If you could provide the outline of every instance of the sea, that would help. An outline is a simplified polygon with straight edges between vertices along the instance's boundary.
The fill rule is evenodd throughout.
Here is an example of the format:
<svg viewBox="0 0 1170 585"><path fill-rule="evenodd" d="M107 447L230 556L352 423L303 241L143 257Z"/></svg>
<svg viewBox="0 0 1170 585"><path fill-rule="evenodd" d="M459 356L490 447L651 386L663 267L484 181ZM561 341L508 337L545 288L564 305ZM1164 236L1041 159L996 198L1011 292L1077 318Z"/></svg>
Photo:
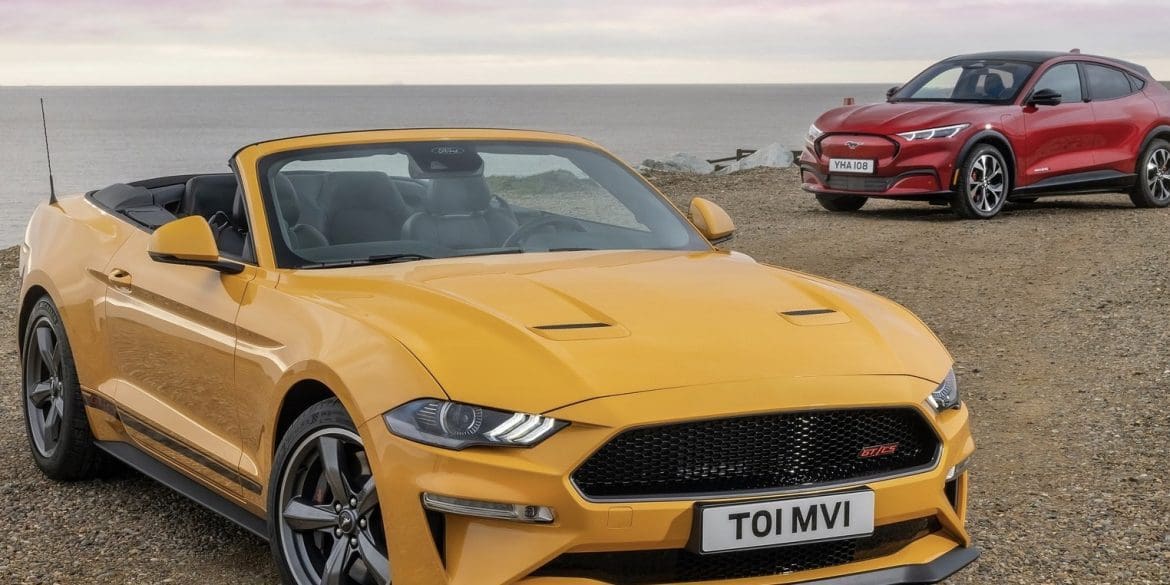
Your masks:
<svg viewBox="0 0 1170 585"><path fill-rule="evenodd" d="M770 85L374 86L210 87L0 87L0 247L18 244L33 208L48 197L48 173L39 99L43 97L57 193L84 192L114 183L175 174L228 171L228 158L240 146L267 139L327 131L382 128L467 126L535 129L570 133L592 139L632 164L681 152L708 158L732 156L738 148L753 149L776 143L799 150L810 122L825 110L842 104L845 97L864 103L882 101L888 84Z"/></svg>

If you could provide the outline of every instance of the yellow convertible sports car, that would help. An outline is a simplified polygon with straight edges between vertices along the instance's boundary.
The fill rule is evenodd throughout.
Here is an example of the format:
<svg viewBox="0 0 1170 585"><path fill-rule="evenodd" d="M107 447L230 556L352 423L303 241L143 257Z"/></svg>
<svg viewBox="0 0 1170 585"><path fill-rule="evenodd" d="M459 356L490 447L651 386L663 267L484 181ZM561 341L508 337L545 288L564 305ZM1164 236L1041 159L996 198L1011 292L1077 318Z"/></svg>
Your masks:
<svg viewBox="0 0 1170 585"><path fill-rule="evenodd" d="M92 476L118 459L268 539L278 570L287 584L414 585L736 583L880 584L937 582L978 557L965 526L969 458L974 446L948 352L917 318L893 302L841 284L769 266L713 247L735 231L729 216L712 203L696 197L685 216L634 171L586 139L542 132L444 129L349 132L274 140L244 147L229 160L234 173L149 179L49 201L35 211L22 246L20 324L23 399L33 459L49 478L72 481Z"/></svg>

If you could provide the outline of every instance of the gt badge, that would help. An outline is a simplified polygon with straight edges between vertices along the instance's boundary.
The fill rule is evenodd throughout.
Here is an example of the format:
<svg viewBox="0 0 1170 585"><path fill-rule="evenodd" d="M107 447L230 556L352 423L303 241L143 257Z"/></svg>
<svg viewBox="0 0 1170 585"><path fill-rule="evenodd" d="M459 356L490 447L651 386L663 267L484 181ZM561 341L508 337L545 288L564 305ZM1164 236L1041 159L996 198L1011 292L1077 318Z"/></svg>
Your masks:
<svg viewBox="0 0 1170 585"><path fill-rule="evenodd" d="M859 458L871 458L893 454L897 451L899 444L897 443L891 443L880 445L862 448L859 454Z"/></svg>

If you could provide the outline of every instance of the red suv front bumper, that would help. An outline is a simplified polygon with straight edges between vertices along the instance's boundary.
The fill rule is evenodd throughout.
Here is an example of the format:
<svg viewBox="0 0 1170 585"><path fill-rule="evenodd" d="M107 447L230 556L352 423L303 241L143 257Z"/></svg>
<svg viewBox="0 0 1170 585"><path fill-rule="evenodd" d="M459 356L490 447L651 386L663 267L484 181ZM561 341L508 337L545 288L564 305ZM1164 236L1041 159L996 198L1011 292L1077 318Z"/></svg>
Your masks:
<svg viewBox="0 0 1170 585"><path fill-rule="evenodd" d="M962 142L948 139L909 141L896 137L859 134L824 134L814 143L806 145L800 158L802 189L813 194L833 194L930 200L950 196L955 178L955 162ZM873 160L873 173L831 172L831 159Z"/></svg>

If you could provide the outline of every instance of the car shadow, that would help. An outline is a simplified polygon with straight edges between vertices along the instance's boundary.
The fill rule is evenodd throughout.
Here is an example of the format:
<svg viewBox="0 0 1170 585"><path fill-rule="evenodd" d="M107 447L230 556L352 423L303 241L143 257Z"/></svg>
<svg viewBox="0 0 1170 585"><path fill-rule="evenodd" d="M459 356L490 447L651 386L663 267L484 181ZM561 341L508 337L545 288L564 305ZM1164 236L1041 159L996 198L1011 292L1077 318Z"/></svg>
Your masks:
<svg viewBox="0 0 1170 585"><path fill-rule="evenodd" d="M1045 200L1041 199L1033 203L1008 203L997 218L1029 214L1037 212L1051 214L1076 214L1115 210L1136 209L1128 199L1122 196L1116 201L1063 199ZM952 221L964 221L956 216L948 206L937 206L915 202L899 202L896 207L865 208L855 212L836 214L852 216L861 219L869 218L886 221L945 222ZM817 208L816 213L831 213Z"/></svg>

